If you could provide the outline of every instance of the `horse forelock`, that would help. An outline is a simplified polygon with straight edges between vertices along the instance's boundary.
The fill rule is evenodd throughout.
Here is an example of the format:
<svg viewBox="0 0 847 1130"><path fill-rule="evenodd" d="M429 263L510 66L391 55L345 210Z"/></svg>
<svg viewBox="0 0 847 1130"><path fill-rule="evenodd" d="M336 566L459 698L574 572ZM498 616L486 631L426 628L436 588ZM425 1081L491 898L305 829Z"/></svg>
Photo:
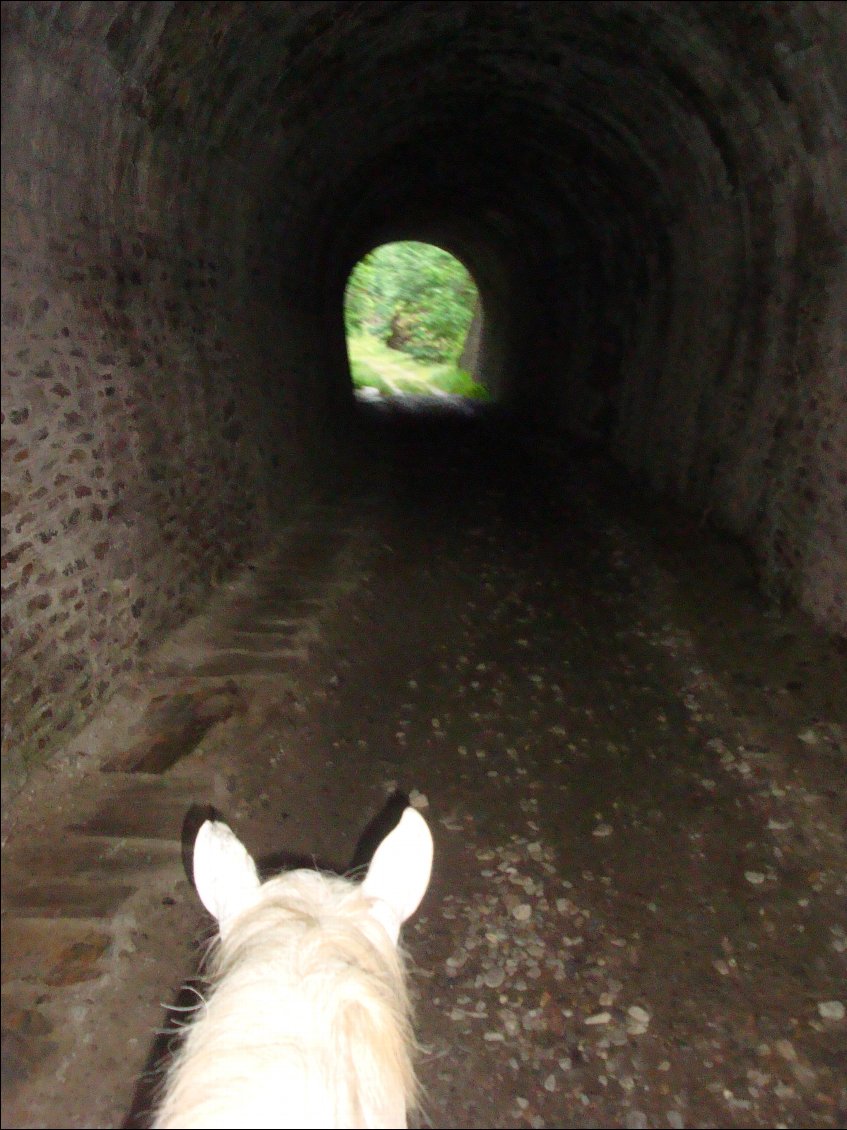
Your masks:
<svg viewBox="0 0 847 1130"><path fill-rule="evenodd" d="M247 1090L265 1087L269 1126L341 1125L360 1126L405 1125L405 1109L415 1105L416 1086L411 1059L414 1044L402 957L382 927L358 885L322 873L293 872L264 883L256 903L237 917L211 956L210 991L175 1061L158 1125L213 1125L217 1122L188 1122L185 1111L193 1102L205 1110L237 1103Z"/></svg>

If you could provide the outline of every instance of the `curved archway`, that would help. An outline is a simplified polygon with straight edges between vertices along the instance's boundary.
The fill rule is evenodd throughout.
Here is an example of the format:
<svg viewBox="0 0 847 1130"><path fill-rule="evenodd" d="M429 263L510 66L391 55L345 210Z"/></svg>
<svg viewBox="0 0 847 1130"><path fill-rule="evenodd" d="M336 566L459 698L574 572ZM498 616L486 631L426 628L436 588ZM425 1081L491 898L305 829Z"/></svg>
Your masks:
<svg viewBox="0 0 847 1130"><path fill-rule="evenodd" d="M365 399L385 395L451 396L488 399L488 390L476 378L482 320L482 301L472 274L458 258L438 245L409 239L382 244L361 258L349 275L344 296L344 321L351 378L356 392Z"/></svg>

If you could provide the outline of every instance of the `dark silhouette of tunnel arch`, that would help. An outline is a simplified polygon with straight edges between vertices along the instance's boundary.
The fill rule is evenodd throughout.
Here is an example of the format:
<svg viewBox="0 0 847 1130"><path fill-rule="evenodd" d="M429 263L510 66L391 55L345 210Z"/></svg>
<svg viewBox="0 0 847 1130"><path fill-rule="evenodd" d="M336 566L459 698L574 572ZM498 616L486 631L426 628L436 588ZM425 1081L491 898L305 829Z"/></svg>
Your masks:
<svg viewBox="0 0 847 1130"><path fill-rule="evenodd" d="M598 278L602 270L595 241L587 237L578 212L556 200L553 185L538 171L549 162L549 155L530 140L519 139L518 122L514 136L493 136L479 124L472 132L433 123L366 159L350 174L349 189L325 206L326 252L321 270L333 306L354 266L373 247L404 239L433 243L462 261L476 282L485 315L478 356L478 378L501 403L517 413L550 421L550 394L557 379L567 379L567 373L550 365L549 349L560 346L563 336L556 331L547 288L576 262L587 278ZM566 252L551 265L550 250L559 239L552 222L569 233ZM595 316L585 319L578 334L591 354ZM466 183L462 172L469 167L486 169L485 177ZM534 183L531 207L519 183ZM574 351L573 366L582 364L581 353ZM595 293L590 300L595 304L604 297ZM584 283L577 272L576 290Z"/></svg>

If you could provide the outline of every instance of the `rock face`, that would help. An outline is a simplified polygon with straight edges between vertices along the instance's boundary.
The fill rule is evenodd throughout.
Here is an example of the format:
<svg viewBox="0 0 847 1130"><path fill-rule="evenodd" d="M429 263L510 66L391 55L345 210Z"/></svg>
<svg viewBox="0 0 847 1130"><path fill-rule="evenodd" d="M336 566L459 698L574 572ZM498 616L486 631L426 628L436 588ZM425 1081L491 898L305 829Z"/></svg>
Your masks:
<svg viewBox="0 0 847 1130"><path fill-rule="evenodd" d="M845 8L839 4L498 3L269 5L21 3L3 4L3 546L5 698L4 764L15 779L82 724L136 667L152 639L177 622L266 536L270 524L331 467L352 408L341 312L346 276L361 254L394 237L432 240L459 255L475 275L484 304L477 373L520 418L600 443L644 482L747 540L771 595L797 601L827 627L847 628L845 268Z"/></svg>

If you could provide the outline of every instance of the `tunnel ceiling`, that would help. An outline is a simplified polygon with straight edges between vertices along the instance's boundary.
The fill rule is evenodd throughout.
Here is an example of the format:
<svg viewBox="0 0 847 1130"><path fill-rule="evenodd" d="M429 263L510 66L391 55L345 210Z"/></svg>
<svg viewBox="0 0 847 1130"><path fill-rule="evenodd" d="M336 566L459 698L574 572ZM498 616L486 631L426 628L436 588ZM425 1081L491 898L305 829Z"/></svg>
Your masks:
<svg viewBox="0 0 847 1130"><path fill-rule="evenodd" d="M798 600L826 625L847 626L847 407L844 311L847 306L847 5L836 3L497 2L377 3L13 3L3 3L3 82L4 551L9 600L3 627L26 741L51 742L58 702L70 727L114 687L152 635L183 617L204 590L260 541L270 521L329 459L353 404L342 319L344 286L356 260L379 243L405 238L433 241L461 258L475 276L484 306L477 372L504 404L551 434L576 436L610 453L638 479L746 539L768 592ZM72 645L77 637L90 642L84 659Z"/></svg>
<svg viewBox="0 0 847 1130"><path fill-rule="evenodd" d="M809 46L791 13L743 5L430 4L176 5L168 14L131 4L107 32L107 44L135 82L140 122L131 116L119 125L123 150L137 153L136 130L191 138L201 182L196 189L217 196L218 156L237 158L260 228L280 231L278 252L300 256L346 236L349 211L357 223L347 237L354 248L387 224L413 224L417 213L441 203L447 228L464 218L486 229L485 211L499 208L517 219L525 254L537 254L570 227L625 233L627 222L665 224L700 192L732 192L740 161L755 157L754 125L762 103L790 102L790 57ZM300 240L286 240L295 219Z"/></svg>
<svg viewBox="0 0 847 1130"><path fill-rule="evenodd" d="M671 242L678 260L701 254L732 280L727 308L742 302L758 244L772 241L781 200L771 181L791 179L787 163L817 161L806 195L843 190L837 147L842 140L844 19L837 5L738 3L438 3L166 3L5 5L7 24L62 73L64 93L82 92L103 113L61 107L77 151L48 204L63 190L73 195L73 206L102 223L152 231L208 250L214 238L250 257L253 271L275 275L289 295L325 298L335 312L349 269L374 244L403 236L432 239L461 256L480 279L490 310L512 310L515 352L549 319L550 290L584 276L603 292L601 320L624 330L639 316L639 292L674 286ZM807 201L825 244L843 236L844 207L831 206L829 216ZM716 331L730 360L738 328L731 319ZM49 152L65 141L46 125L33 142ZM514 310L514 295L537 292L537 314ZM507 357L500 366L507 384L515 369ZM532 396L535 376L530 364L523 385Z"/></svg>
<svg viewBox="0 0 847 1130"><path fill-rule="evenodd" d="M819 4L804 12L792 4L514 3L21 4L16 15L40 49L68 52L63 36L106 52L110 74L83 73L81 60L70 82L109 79L110 106L88 146L110 166L111 177L96 187L98 210L118 215L129 205L171 216L182 204L186 226L196 226L197 199L207 199L218 218L230 215L234 183L258 235L277 232L276 255L321 251L327 240L356 250L371 237L369 229L408 225L438 202L444 208L445 228L469 220L484 232L489 209L514 216L528 255L538 255L575 226L583 237L610 231L624 240L630 227L665 226L710 195L733 196L745 166L768 170L767 137L756 129L764 115L782 117L802 138L806 115L819 115L820 101L805 103L809 74L798 65L811 52L820 53L819 33L838 16Z"/></svg>

